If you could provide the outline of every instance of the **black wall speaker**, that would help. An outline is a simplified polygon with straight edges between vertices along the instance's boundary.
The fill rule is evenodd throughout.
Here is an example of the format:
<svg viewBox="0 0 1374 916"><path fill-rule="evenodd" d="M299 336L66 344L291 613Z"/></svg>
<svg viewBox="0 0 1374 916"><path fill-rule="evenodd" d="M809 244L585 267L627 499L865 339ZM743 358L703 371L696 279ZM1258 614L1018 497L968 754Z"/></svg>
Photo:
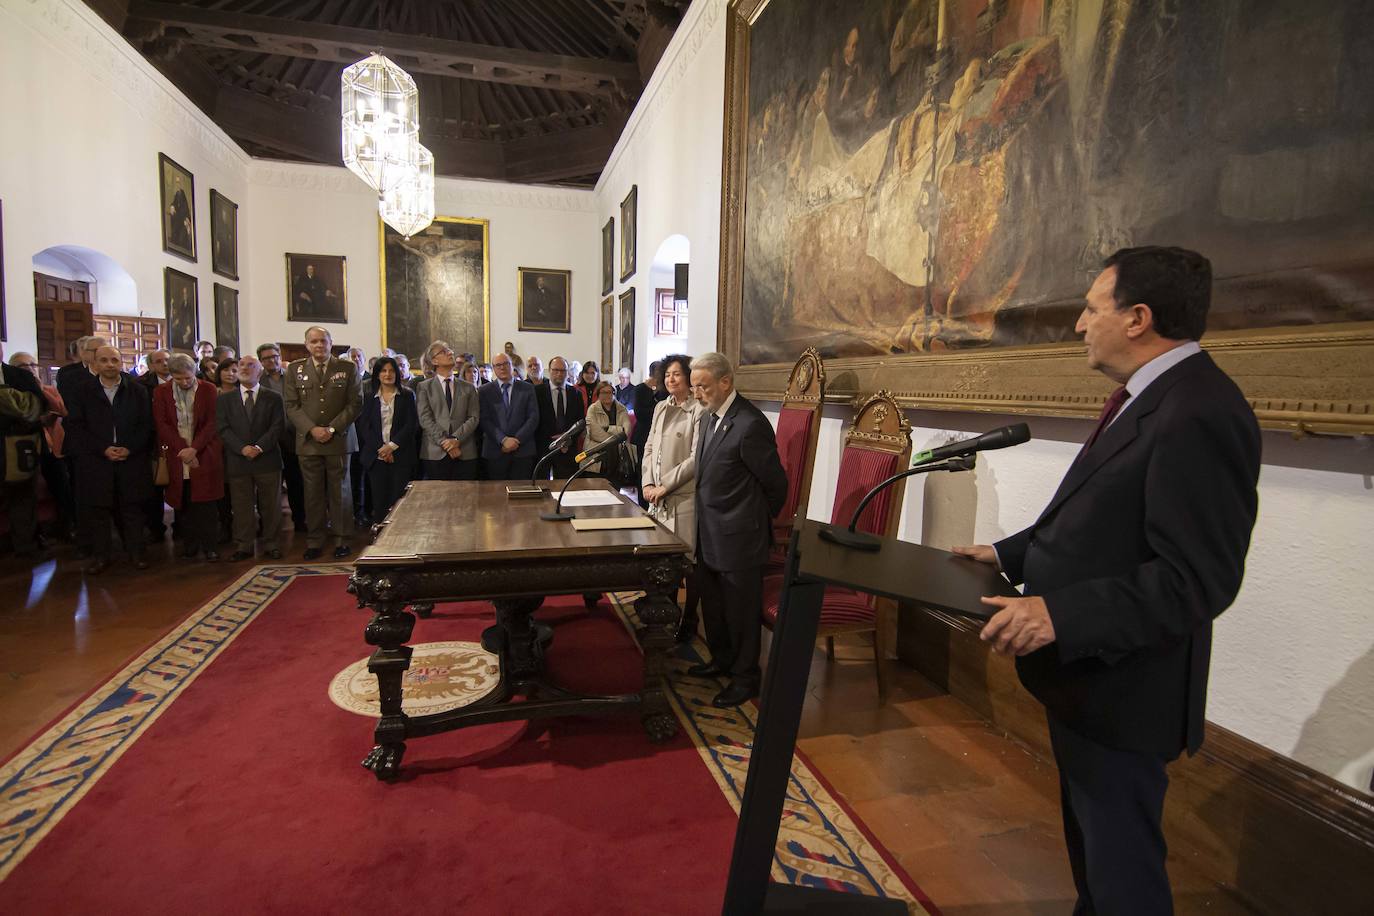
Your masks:
<svg viewBox="0 0 1374 916"><path fill-rule="evenodd" d="M674 295L674 301L684 301L688 299L688 284L689 264L684 263L675 264Z"/></svg>

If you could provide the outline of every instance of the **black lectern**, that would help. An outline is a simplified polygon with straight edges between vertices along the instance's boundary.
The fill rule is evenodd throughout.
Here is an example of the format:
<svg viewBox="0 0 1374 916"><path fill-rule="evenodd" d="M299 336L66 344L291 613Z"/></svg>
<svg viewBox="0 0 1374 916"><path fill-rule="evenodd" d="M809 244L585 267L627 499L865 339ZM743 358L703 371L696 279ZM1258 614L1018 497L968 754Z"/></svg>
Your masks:
<svg viewBox="0 0 1374 916"><path fill-rule="evenodd" d="M985 618L995 611L978 600L984 595L1018 596L1018 592L992 567L940 550L897 540L885 540L878 552L857 551L825 539L819 533L830 526L809 519L794 530L784 573L784 587L760 699L760 713L746 779L723 909L725 916L765 913L906 914L906 904L900 900L866 897L827 890L769 883L769 878L826 585L841 585L883 597L909 600L943 611Z"/></svg>

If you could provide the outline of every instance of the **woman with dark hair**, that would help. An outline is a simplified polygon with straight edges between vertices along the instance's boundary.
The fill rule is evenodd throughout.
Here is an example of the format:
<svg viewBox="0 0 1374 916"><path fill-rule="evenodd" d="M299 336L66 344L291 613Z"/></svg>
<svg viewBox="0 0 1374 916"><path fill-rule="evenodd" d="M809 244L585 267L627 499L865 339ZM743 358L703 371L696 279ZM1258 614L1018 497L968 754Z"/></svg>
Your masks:
<svg viewBox="0 0 1374 916"><path fill-rule="evenodd" d="M216 361L209 356L205 356L199 360L196 373L196 378L209 382L215 386L218 391L219 388Z"/></svg>
<svg viewBox="0 0 1374 916"><path fill-rule="evenodd" d="M575 387L582 391L585 403L590 406L595 404L597 400L597 392L600 382L600 373L598 365L595 361L589 360L583 364L574 384Z"/></svg>
<svg viewBox="0 0 1374 916"><path fill-rule="evenodd" d="M377 359L356 427L359 443L359 456L371 492L374 518L384 518L400 497L408 483L415 479L418 466L419 417L414 393L405 385L397 359L385 356Z"/></svg>
<svg viewBox="0 0 1374 916"><path fill-rule="evenodd" d="M236 390L239 384L238 373L238 361L234 358L230 358L217 364L212 381L215 382L219 393L231 392Z"/></svg>
<svg viewBox="0 0 1374 916"><path fill-rule="evenodd" d="M695 552L696 517L694 501L696 440L703 408L692 396L690 381L690 356L675 353L659 362L656 376L659 390L667 392L667 398L656 405L652 415L652 424L644 447L641 465L641 496L649 503L649 514L690 546L689 557ZM679 642L689 641L698 629L698 599L693 576L687 576L687 593L677 637Z"/></svg>

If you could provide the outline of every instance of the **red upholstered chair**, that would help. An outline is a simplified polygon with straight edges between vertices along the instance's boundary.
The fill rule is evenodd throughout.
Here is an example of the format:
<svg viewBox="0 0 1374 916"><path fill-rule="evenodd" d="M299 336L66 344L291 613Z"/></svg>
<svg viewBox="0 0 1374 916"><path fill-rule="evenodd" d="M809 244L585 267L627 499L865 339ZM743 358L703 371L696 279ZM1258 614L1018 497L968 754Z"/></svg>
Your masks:
<svg viewBox="0 0 1374 916"><path fill-rule="evenodd" d="M824 364L817 350L809 347L796 362L791 372L779 415L776 436L780 460L787 475L788 493L783 507L773 520L774 547L766 574L781 573L786 552L797 513L804 514L809 500L810 488L819 433L825 386Z"/></svg>
<svg viewBox="0 0 1374 916"><path fill-rule="evenodd" d="M911 452L911 426L888 391L879 391L863 404L846 434L840 467L838 471L831 523L846 526L859 502L871 487L907 467ZM834 659L834 636L842 634L872 632L879 697L887 696L881 662L885 655L884 634L896 613L893 602L832 585L826 589L817 635L826 638L828 658ZM905 487L897 484L877 496L866 508L858 522L857 529L886 537L896 537ZM765 579L764 624L772 629L777 620L782 583L780 572Z"/></svg>

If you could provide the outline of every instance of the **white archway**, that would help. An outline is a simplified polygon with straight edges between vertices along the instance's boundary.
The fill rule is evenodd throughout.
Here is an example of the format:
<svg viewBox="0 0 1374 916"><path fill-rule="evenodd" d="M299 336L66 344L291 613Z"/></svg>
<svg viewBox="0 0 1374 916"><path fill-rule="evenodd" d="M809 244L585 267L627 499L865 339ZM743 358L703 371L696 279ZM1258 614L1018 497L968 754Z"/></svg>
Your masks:
<svg viewBox="0 0 1374 916"><path fill-rule="evenodd" d="M137 286L132 276L114 259L94 249L75 245L49 246L32 257L32 270L69 280L92 283L92 301L98 313L139 315Z"/></svg>
<svg viewBox="0 0 1374 916"><path fill-rule="evenodd" d="M671 353L684 352L687 347L686 335L679 337L665 337L657 335L656 318L656 289L674 287L674 269L676 264L690 263L690 241L684 234L672 234L658 245L651 262L649 275L650 283L642 305L638 307L637 323L646 329L647 344L646 351L647 356L646 365Z"/></svg>

